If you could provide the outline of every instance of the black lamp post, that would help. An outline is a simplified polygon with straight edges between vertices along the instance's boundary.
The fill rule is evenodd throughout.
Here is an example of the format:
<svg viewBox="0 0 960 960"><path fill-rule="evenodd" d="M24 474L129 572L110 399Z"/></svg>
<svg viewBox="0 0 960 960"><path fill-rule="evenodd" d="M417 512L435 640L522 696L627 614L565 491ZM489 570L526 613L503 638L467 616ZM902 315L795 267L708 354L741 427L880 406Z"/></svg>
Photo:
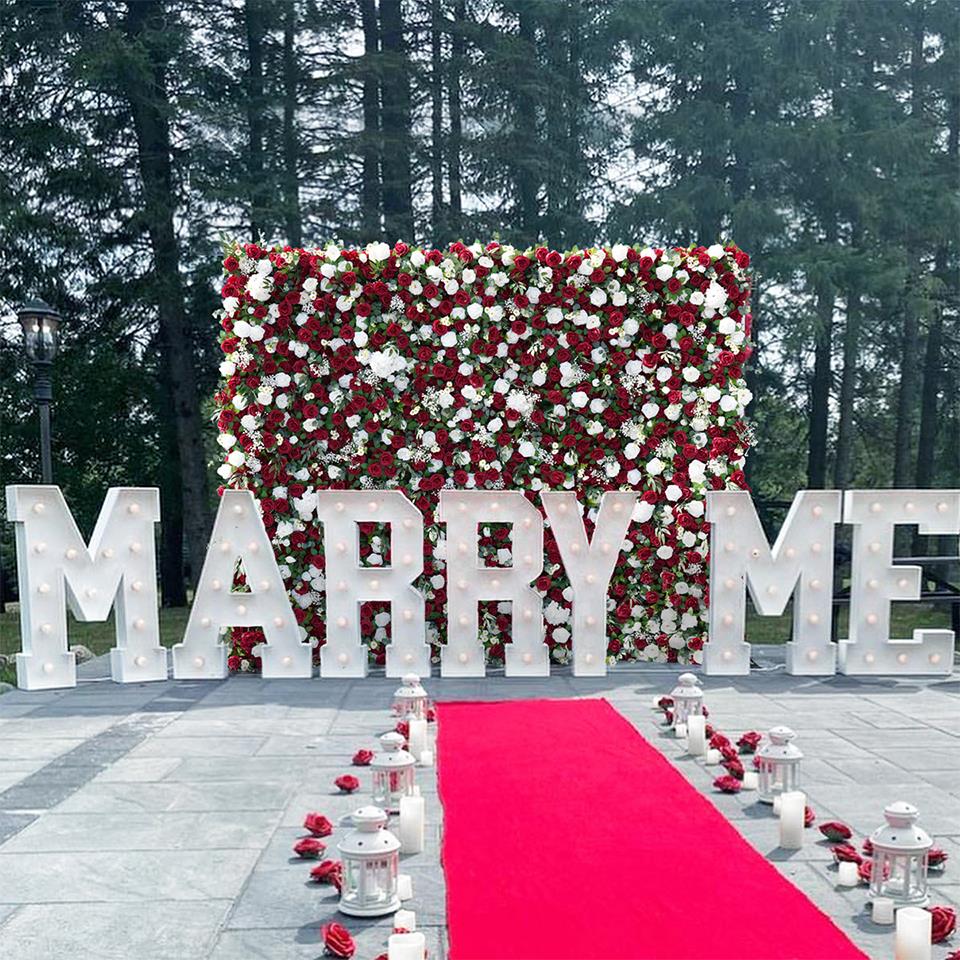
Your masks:
<svg viewBox="0 0 960 960"><path fill-rule="evenodd" d="M35 298L25 303L18 312L18 319L23 329L25 351L34 368L35 378L35 389L34 394L40 417L42 483L52 484L52 468L50 422L50 407L52 400L51 368L58 349L61 318L58 312L41 300Z"/></svg>

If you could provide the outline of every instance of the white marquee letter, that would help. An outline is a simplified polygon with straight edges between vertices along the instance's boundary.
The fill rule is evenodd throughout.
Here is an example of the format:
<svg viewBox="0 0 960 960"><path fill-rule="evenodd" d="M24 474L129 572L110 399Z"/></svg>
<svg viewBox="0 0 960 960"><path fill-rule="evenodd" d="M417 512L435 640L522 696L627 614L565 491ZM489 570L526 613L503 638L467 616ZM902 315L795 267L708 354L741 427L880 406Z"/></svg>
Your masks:
<svg viewBox="0 0 960 960"><path fill-rule="evenodd" d="M115 603L116 647L111 653L111 673L117 683L167 679L167 650L160 645L153 525L160 519L158 490L151 488L113 488L108 491L88 549L57 486L8 486L6 492L8 519L16 524L22 651L16 658L18 686L30 690L76 686L75 655L67 650L66 602L79 621L104 621Z"/></svg>
<svg viewBox="0 0 960 960"><path fill-rule="evenodd" d="M441 672L443 676L485 676L485 653L478 636L478 601L508 600L512 603L511 643L505 644L505 671L507 675L545 676L549 674L548 650L544 640L541 596L529 585L543 571L543 522L539 511L519 491L440 490L438 518L447 527L447 641L441 651ZM481 565L478 549L478 527L480 523L512 523L512 567L492 567Z"/></svg>
<svg viewBox="0 0 960 960"><path fill-rule="evenodd" d="M573 592L573 628L572 632L573 674L579 676L600 676L606 673L607 636L606 631L608 586L617 562L638 495L632 492L609 491L603 494L597 514L593 536L588 544L579 502L574 492L543 492L541 498Z"/></svg>
<svg viewBox="0 0 960 960"><path fill-rule="evenodd" d="M210 541L182 642L173 648L174 677L178 679L217 679L227 676L227 646L219 641L222 629L235 626L262 627L267 641L255 649L262 660L262 675L267 678L308 678L312 676L312 649L309 642L303 642L270 543L252 493L247 490L225 490L221 498ZM242 564L249 593L232 590L238 558Z"/></svg>
<svg viewBox="0 0 960 960"><path fill-rule="evenodd" d="M426 677L430 672L430 648L426 642L424 596L411 585L423 573L423 519L419 510L398 490L357 491L331 490L317 493L317 514L324 526L326 617L326 642L321 650L321 676L362 677L367 673L368 652L360 636L360 604L367 601L383 601L391 604L391 640L386 651L386 676L397 677L413 672ZM360 564L359 525L362 521L390 525L391 566L369 566Z"/></svg>
<svg viewBox="0 0 960 960"><path fill-rule="evenodd" d="M847 491L844 500L844 522L854 525L849 637L839 641L840 669L844 674L897 674L902 675L951 674L953 661L954 632L941 629L916 629L911 639L890 638L890 600L917 600L920 595L921 567L891 565L895 524L917 524L921 534L956 534L960 529L960 490L886 490L882 491Z"/></svg>
<svg viewBox="0 0 960 960"><path fill-rule="evenodd" d="M709 640L704 649L704 669L707 674L749 674L750 643L744 642L746 604L744 587L748 587L756 610L762 616L782 615L789 598L799 583L793 609L793 639L786 647L788 673L810 675L834 675L836 668L836 647L831 642L834 525L840 520L840 493L836 491L798 491L771 552L748 491L715 491L707 493L707 515L711 525L709 629Z"/></svg>

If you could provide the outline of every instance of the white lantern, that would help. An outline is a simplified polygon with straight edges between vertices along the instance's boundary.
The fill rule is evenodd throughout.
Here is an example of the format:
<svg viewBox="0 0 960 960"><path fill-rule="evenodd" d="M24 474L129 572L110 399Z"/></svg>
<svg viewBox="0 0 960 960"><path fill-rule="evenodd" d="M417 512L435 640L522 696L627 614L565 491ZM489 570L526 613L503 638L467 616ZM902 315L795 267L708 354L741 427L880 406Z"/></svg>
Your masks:
<svg viewBox="0 0 960 960"><path fill-rule="evenodd" d="M888 805L884 810L886 825L877 829L870 838L873 848L869 899L873 901L878 898L891 898L897 906L924 906L929 902L928 887L928 854L933 842L929 835L915 824L919 816L917 808L908 803L900 801Z"/></svg>
<svg viewBox="0 0 960 960"><path fill-rule="evenodd" d="M380 737L381 751L376 754L370 764L373 780L372 802L391 813L399 813L401 797L414 795L415 757L404 749L404 738L394 731Z"/></svg>
<svg viewBox="0 0 960 960"><path fill-rule="evenodd" d="M338 844L343 870L339 909L344 914L360 917L375 917L395 913L401 906L398 890L400 841L386 827L388 816L384 810L375 806L366 806L355 811L350 817L353 828Z"/></svg>
<svg viewBox="0 0 960 960"><path fill-rule="evenodd" d="M427 709L428 697L418 675L410 673L403 676L401 685L394 694L393 712L405 720L410 718L427 719Z"/></svg>
<svg viewBox="0 0 960 960"><path fill-rule="evenodd" d="M761 802L772 804L776 796L785 793L798 791L798 768L804 754L792 743L796 736L795 732L786 726L777 726L768 731L768 741L761 746L757 752L758 764L758 798Z"/></svg>
<svg viewBox="0 0 960 960"><path fill-rule="evenodd" d="M696 676L691 673L683 673L678 678L678 684L673 690L670 695L673 701L673 721L672 725L675 729L680 724L686 725L690 716L702 714L704 697Z"/></svg>

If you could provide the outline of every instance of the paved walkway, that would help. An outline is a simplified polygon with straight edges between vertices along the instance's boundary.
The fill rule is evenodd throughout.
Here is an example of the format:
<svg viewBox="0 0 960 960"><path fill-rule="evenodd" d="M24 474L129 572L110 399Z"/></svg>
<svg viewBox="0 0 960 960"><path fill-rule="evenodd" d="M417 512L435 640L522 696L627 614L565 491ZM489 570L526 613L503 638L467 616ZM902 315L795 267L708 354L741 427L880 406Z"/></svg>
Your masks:
<svg viewBox="0 0 960 960"><path fill-rule="evenodd" d="M39 960L59 956L152 960L317 958L322 952L317 928L336 916L333 889L308 883L309 863L290 860L305 811L316 810L333 818L356 807L357 799L337 795L332 783L358 748L376 746L376 735L392 726L386 711L396 681L268 681L242 675L223 682L177 682L123 687L92 678L106 666L100 661L86 667L87 678L74 690L30 694L18 691L0 697L0 955L6 960ZM934 903L960 904L960 682L791 678L775 668L741 679L705 679L712 721L730 735L783 723L793 726L804 751L803 784L820 819L844 819L862 836L880 823L885 803L902 798L920 806L923 824L950 856L946 872L934 879ZM804 849L789 853L777 849L777 821L748 794L726 797L709 791L715 770L681 757L677 741L663 734L649 705L653 693L669 692L676 669L620 668L601 681L560 674L544 680L431 680L429 690L437 699L605 696L731 818L743 835L830 915L873 958L893 957L892 932L869 923L863 888L840 892L828 848L809 830ZM439 862L440 809L431 770L419 772L428 811L428 843L424 854L403 858L402 871L412 874L418 926L427 932L430 958L445 958L444 891ZM346 923L358 938L357 960L371 960L385 950L390 921ZM677 845L682 850L683 815L677 810ZM751 922L748 903L732 924ZM505 928L507 942L509 918L490 918ZM642 909L642 881L635 894ZM937 946L935 960L949 952Z"/></svg>

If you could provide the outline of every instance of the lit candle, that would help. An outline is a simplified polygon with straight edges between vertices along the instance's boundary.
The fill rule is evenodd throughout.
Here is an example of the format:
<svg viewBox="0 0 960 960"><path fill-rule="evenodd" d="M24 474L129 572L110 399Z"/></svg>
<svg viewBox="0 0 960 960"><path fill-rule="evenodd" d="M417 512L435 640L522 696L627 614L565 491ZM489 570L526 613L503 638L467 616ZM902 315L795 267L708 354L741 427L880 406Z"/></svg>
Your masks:
<svg viewBox="0 0 960 960"><path fill-rule="evenodd" d="M388 940L388 960L425 960L426 952L426 943L424 934L417 932L403 934L392 934Z"/></svg>
<svg viewBox="0 0 960 960"><path fill-rule="evenodd" d="M873 922L877 924L890 925L894 923L895 916L894 909L894 901L890 898L882 897L878 897L873 900L872 909L872 916Z"/></svg>
<svg viewBox="0 0 960 960"><path fill-rule="evenodd" d="M721 757L720 750L709 748L706 753L706 759L705 761L707 765L715 765L719 764Z"/></svg>
<svg viewBox="0 0 960 960"><path fill-rule="evenodd" d="M908 907L896 911L895 960L931 960L932 914L924 908Z"/></svg>
<svg viewBox="0 0 960 960"><path fill-rule="evenodd" d="M418 757L429 747L427 728L427 720L420 718L412 718L409 720L408 743L408 750L414 757Z"/></svg>
<svg viewBox="0 0 960 960"><path fill-rule="evenodd" d="M803 842L806 797L804 793L799 791L791 791L781 795L780 814L780 848L785 849L801 849Z"/></svg>
<svg viewBox="0 0 960 960"><path fill-rule="evenodd" d="M421 796L406 796L401 798L400 805L400 825L399 834L402 852L407 853L420 853L424 848L425 816L425 799Z"/></svg>
<svg viewBox="0 0 960 960"><path fill-rule="evenodd" d="M681 723L676 725L674 729L676 735L678 739L683 739L687 737L687 727L685 723Z"/></svg>
<svg viewBox="0 0 960 960"><path fill-rule="evenodd" d="M859 882L859 869L857 863L842 861L838 867L838 883L840 886L851 887L857 886Z"/></svg>
<svg viewBox="0 0 960 960"><path fill-rule="evenodd" d="M434 753L432 749L424 749L420 755L420 765L426 767L434 766Z"/></svg>
<svg viewBox="0 0 960 960"><path fill-rule="evenodd" d="M705 734L706 718L702 715L693 715L688 718L687 727L688 753L693 756L698 757L706 755L707 743Z"/></svg>
<svg viewBox="0 0 960 960"><path fill-rule="evenodd" d="M400 909L395 913L393 924L395 930L405 931L411 933L416 931L416 915L414 911L404 909Z"/></svg>
<svg viewBox="0 0 960 960"><path fill-rule="evenodd" d="M411 899L413 895L412 879L411 875L405 874L398 874L398 895L401 901L405 901Z"/></svg>
<svg viewBox="0 0 960 960"><path fill-rule="evenodd" d="M758 789L758 772L751 770L745 770L744 773L742 783L742 789L750 791Z"/></svg>

